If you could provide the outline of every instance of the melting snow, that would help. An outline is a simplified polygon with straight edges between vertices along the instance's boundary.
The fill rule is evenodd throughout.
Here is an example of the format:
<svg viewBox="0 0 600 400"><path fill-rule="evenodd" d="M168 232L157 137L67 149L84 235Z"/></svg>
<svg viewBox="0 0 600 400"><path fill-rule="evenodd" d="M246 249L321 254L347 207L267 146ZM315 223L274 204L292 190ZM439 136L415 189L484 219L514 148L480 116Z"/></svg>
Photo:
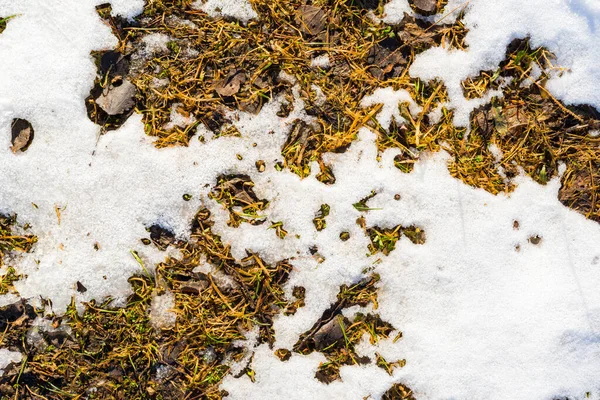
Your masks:
<svg viewBox="0 0 600 400"><path fill-rule="evenodd" d="M113 48L117 42L95 13L97 1L67 0L17 2L0 0L0 16L17 14L0 38L0 212L17 213L21 223L30 223L39 240L32 253L22 256L16 267L29 278L16 283L20 294L35 303L40 296L51 299L56 311L63 310L73 295L80 302L111 295L123 300L130 290L126 279L141 268L130 252L137 251L148 269L165 254L142 245L139 239L148 235L144 227L159 223L185 239L191 218L204 201L214 215L215 231L231 244L234 257L243 258L247 249L260 253L268 263L289 257L295 268L286 290L296 285L306 287L306 305L293 316L280 316L275 322L276 348L291 348L302 332L309 328L334 301L340 285L358 281L367 267L381 275L378 314L404 333L401 340L361 346L362 352L373 357L375 350L387 359L407 359L406 366L390 375L374 365L342 367L340 380L325 386L313 377L323 355L295 355L282 363L266 345L257 347L252 363L257 382L228 376L223 384L232 399L380 397L394 382L404 382L422 399L546 399L557 395L583 399L587 390L598 399L600 376L600 226L561 205L557 199L558 179L543 187L524 177L517 177L517 189L511 196L490 194L467 186L448 175L446 153L423 155L409 175L392 166L397 149L387 150L378 161L374 134L364 128L346 153L325 155L337 181L326 186L314 178L319 166L312 165L313 176L302 180L291 172L274 170L293 120L311 121L297 96L290 117L278 118L279 99L264 107L259 115L231 114L242 136L192 142L188 148L155 149L144 132L141 117L134 114L121 129L99 137L99 128L87 119L84 103L96 74L90 51ZM558 54L558 63L571 71L551 77L548 88L562 100L600 105L598 33L598 8L593 1L471 1L466 17L468 52L431 49L418 57L410 73L426 79L443 78L461 124L473 105L462 97L460 80L497 66L510 39L531 35L534 45L544 45ZM257 196L271 201L265 213L271 220L281 221L290 233L283 241L265 226L227 227L228 213L207 197L210 184L222 173L247 174L253 179ZM402 238L389 256L368 256L369 239L354 221L364 215L367 226L419 225L426 233L426 242L420 246ZM412 103L411 112L419 112L406 92L379 88L363 105L384 104L378 118L384 128L399 117L398 102ZM32 123L37 135L24 155L10 152L10 124L13 118L25 118ZM201 6L246 21L257 16L248 3L209 1ZM316 231L311 221L322 203L331 207L326 230ZM373 192L377 195L368 202L374 210L362 214L351 205ZM405 0L386 6L387 20L408 10ZM113 2L116 9L130 17L140 2ZM0 366L17 361L17 354L1 349ZM317 244L324 261L320 264L310 255L309 248ZM156 309L170 308L169 298L155 300ZM265 160L267 170L261 174L254 166L257 160ZM88 290L77 294L74 282L81 281ZM338 239L342 230L351 233L348 242ZM463 4L458 0L448 3L447 11ZM193 194L191 202L182 200L183 194Z"/></svg>
<svg viewBox="0 0 600 400"><path fill-rule="evenodd" d="M495 70L504 58L507 46L515 39L530 37L530 42L533 47L543 46L556 55L555 65L562 68L553 71L545 87L556 97L568 104L589 104L600 109L600 45L600 6L597 0L504 0L500 1L480 0L450 0L444 9L452 15L443 21L448 24L462 10L466 8L466 13L462 21L469 32L464 39L468 50L462 51L438 47L429 49L417 57L410 70L410 75L427 80L438 78L445 82L451 102L450 106L456 110L455 125L467 126L470 111L482 104L478 101L465 99L460 83L467 78L477 76L480 71ZM394 0L394 3L404 4L406 0Z"/></svg>

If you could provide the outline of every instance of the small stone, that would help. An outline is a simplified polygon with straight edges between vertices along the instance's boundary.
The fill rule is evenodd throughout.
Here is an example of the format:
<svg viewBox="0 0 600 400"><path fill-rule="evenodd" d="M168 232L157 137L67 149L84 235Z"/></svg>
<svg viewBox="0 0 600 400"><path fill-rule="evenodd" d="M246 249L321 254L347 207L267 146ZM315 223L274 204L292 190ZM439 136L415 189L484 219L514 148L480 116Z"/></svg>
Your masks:
<svg viewBox="0 0 600 400"><path fill-rule="evenodd" d="M541 243L542 239L540 236L536 235L535 236L531 236L529 239L529 242L535 245L537 245Z"/></svg>

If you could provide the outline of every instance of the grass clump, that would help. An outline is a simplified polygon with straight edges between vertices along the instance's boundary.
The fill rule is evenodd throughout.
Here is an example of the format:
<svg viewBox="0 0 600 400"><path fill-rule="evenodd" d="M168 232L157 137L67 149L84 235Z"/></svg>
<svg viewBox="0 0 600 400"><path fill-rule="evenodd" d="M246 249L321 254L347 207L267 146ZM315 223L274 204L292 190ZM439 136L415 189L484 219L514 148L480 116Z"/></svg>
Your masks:
<svg viewBox="0 0 600 400"><path fill-rule="evenodd" d="M292 268L285 260L272 265L264 263L259 256L251 254L237 264L218 236L212 233L209 211L203 209L196 216L190 243L174 242L183 256L179 259L170 258L157 266L155 272L130 278L132 293L124 307L116 307L110 298L101 303L90 302L81 313L72 305L63 316L45 315L43 310L34 310L29 306L7 322L1 345L20 351L26 360L21 364L9 367L0 379L0 394L5 397L25 399L42 398L69 399L84 396L91 399L120 398L196 398L219 399L224 395L217 387L232 365L245 359L254 344L273 343L272 317L290 305L284 295L282 287ZM151 317L153 299L166 293L173 295L176 320L174 325L158 327ZM254 328L258 330L258 340L246 349L235 344ZM14 306L0 310L3 316L15 314ZM31 324L36 315L45 319L41 325ZM199 265L204 272L195 270ZM30 316L22 319L21 314Z"/></svg>
<svg viewBox="0 0 600 400"><path fill-rule="evenodd" d="M230 218L228 222L229 226L238 227L243 221L254 225L258 225L265 222L265 216L260 214L268 205L268 201L258 198L253 190L254 184L248 175L232 175L219 177L216 185L208 196L221 204L229 211ZM283 228L281 223L275 223L271 226L276 230L278 235L284 237L287 233Z"/></svg>
<svg viewBox="0 0 600 400"><path fill-rule="evenodd" d="M15 216L0 215L0 265L1 267L5 255L12 251L28 252L35 243L37 239L34 235L30 235L14 232L16 227L21 231L25 231L30 228L28 225L22 226L17 226L17 217Z"/></svg>
<svg viewBox="0 0 600 400"><path fill-rule="evenodd" d="M315 351L320 351L328 360L320 365L315 377L325 383L330 383L340 378L339 373L340 367L344 365L366 364L372 362L391 373L394 367L404 367L405 360L399 360L392 362L387 362L380 356L375 360L359 356L355 350L355 346L366 336L372 345L380 340L387 339L395 331L394 327L380 318L378 314L368 313L356 313L351 320L343 316L342 310L357 305L364 307L370 304L377 309L377 289L376 285L379 280L379 276L375 274L353 285L342 285L337 296L337 301L329 307L311 329L302 334L292 351L302 354L309 354ZM395 337L399 338L402 334L398 333Z"/></svg>

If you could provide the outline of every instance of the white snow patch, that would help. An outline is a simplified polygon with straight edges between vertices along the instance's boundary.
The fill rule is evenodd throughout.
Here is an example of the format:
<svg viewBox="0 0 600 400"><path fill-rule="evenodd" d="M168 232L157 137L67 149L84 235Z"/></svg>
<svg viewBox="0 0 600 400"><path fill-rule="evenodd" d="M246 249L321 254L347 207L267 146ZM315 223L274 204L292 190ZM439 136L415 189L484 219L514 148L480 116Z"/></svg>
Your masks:
<svg viewBox="0 0 600 400"><path fill-rule="evenodd" d="M494 145L493 143L488 146L488 149L494 158L495 161L498 162L502 160L503 154L502 150L495 144Z"/></svg>
<svg viewBox="0 0 600 400"><path fill-rule="evenodd" d="M568 104L590 104L600 109L600 60L600 15L597 2L590 0L532 0L524 2L520 0L491 1L487 0L451 0L446 7L447 11L456 10L453 16L466 5L466 11L463 21L468 31L465 40L467 51L438 47L432 48L417 56L410 70L411 76L429 80L438 78L444 81L450 98L450 107L456 111L454 124L467 126L469 113L484 102L488 101L489 95L482 101L467 100L463 95L461 82L467 78L477 76L480 71L497 69L504 57L507 46L513 39L530 37L532 47L545 46L558 57L554 64L563 68L551 75L546 86L554 96ZM392 4L398 4L401 9L406 1L396 0ZM402 14L393 14L397 18L401 18ZM443 22L451 22L450 17Z"/></svg>
<svg viewBox="0 0 600 400"><path fill-rule="evenodd" d="M150 55L167 52L169 51L167 44L171 39L168 35L161 33L154 33L146 35L142 38L142 42L145 47L146 54Z"/></svg>
<svg viewBox="0 0 600 400"><path fill-rule="evenodd" d="M132 19L143 12L143 9L145 4L144 0L109 0L112 6L112 15L114 16L119 15L123 17L128 19ZM104 0L97 0L96 3L101 4L107 2Z"/></svg>
<svg viewBox="0 0 600 400"><path fill-rule="evenodd" d="M197 0L192 6L197 9L204 11L210 16L214 18L219 17L227 17L236 19L244 23L248 23L252 19L258 18L258 16L252 7L248 0Z"/></svg>
<svg viewBox="0 0 600 400"><path fill-rule="evenodd" d="M6 367L7 367L12 363L20 363L22 360L22 355L20 352L12 351L2 348L0 351L0 376L2 376Z"/></svg>
<svg viewBox="0 0 600 400"><path fill-rule="evenodd" d="M311 67L314 68L328 69L331 65L330 63L330 59L328 54L323 54L316 57L311 60Z"/></svg>
<svg viewBox="0 0 600 400"><path fill-rule="evenodd" d="M7 293L3 295L0 295L0 307L4 307L8 305L13 304L19 301L20 297L15 294L11 293Z"/></svg>
<svg viewBox="0 0 600 400"><path fill-rule="evenodd" d="M430 123L432 124L436 124L440 122L444 114L443 113L443 109L446 105L446 103L440 103L427 114Z"/></svg>
<svg viewBox="0 0 600 400"><path fill-rule="evenodd" d="M155 329L166 329L174 326L175 324L177 315L173 310L175 307L175 300L174 296L171 292L167 291L163 294L159 295L153 294L150 307L149 315L151 323Z"/></svg>
<svg viewBox="0 0 600 400"><path fill-rule="evenodd" d="M172 129L175 127L185 128L190 125L197 121L194 116L190 114L186 115L179 111L179 108L183 106L181 103L174 103L171 107L170 120L167 124L163 127L168 130Z"/></svg>
<svg viewBox="0 0 600 400"><path fill-rule="evenodd" d="M411 114L414 115L421 111L421 107L416 104L408 91L401 89L396 91L391 87L379 88L374 93L363 98L361 102L361 107L369 107L378 104L383 104L381 111L377 114L376 118L380 125L385 129L389 129L394 120L399 126L403 124L407 121L400 115L399 104L402 103L408 103Z"/></svg>
<svg viewBox="0 0 600 400"><path fill-rule="evenodd" d="M402 19L405 12L412 16L413 12L407 0L390 0L384 7L384 11L383 22L390 24L398 24Z"/></svg>

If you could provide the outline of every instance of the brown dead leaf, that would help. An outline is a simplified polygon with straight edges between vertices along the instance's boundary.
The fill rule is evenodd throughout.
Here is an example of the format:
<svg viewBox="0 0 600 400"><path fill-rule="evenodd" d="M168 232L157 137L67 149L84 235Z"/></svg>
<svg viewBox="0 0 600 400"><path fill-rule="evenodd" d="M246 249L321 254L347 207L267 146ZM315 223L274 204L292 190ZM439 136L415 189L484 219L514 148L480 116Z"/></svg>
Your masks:
<svg viewBox="0 0 600 400"><path fill-rule="evenodd" d="M519 107L512 105L504 107L504 113L507 124L508 133L509 132L513 134L518 133L525 128L528 124L528 117L525 111Z"/></svg>
<svg viewBox="0 0 600 400"><path fill-rule="evenodd" d="M299 24L301 32L306 34L315 35L319 33L325 28L326 22L326 17L325 12L322 8L309 5L304 5L299 7L297 16L295 21Z"/></svg>
<svg viewBox="0 0 600 400"><path fill-rule="evenodd" d="M224 79L220 81L215 89L219 95L226 97L232 96L236 94L240 91L241 85L246 81L246 77L244 71L236 70L231 73Z"/></svg>
<svg viewBox="0 0 600 400"><path fill-rule="evenodd" d="M128 80L125 78L119 86L111 85L106 89L102 93L95 101L97 105L109 115L119 115L131 109L135 104L136 87Z"/></svg>
<svg viewBox="0 0 600 400"><path fill-rule="evenodd" d="M427 48L436 46L436 42L435 38L439 35L439 31L444 27L441 25L435 25L432 27L426 27L420 26L418 20L411 16L405 13L404 17L398 26L398 30L397 33L398 37L403 44L418 48Z"/></svg>
<svg viewBox="0 0 600 400"><path fill-rule="evenodd" d="M438 0L412 0L413 4L417 11L418 12L424 15L431 15L436 13L437 12Z"/></svg>
<svg viewBox="0 0 600 400"><path fill-rule="evenodd" d="M391 73L391 77L395 77L400 76L407 63L407 61L398 50L391 50L376 43L370 50L368 55L367 62L373 66L368 69L376 79L384 79L386 75Z"/></svg>
<svg viewBox="0 0 600 400"><path fill-rule="evenodd" d="M315 344L316 350L321 350L335 343L339 340L343 338L343 331L341 326L344 322L342 316L336 316L327 323L322 326L315 334L313 338Z"/></svg>
<svg viewBox="0 0 600 400"><path fill-rule="evenodd" d="M492 136L494 129L494 122L492 113L488 104L483 106L479 107L473 111L475 116L474 123L475 127L477 127L481 136L487 141Z"/></svg>
<svg viewBox="0 0 600 400"><path fill-rule="evenodd" d="M33 139L34 133L32 125L26 120L16 118L18 119L14 119L11 125L12 130L11 149L13 153L22 152L26 151Z"/></svg>

